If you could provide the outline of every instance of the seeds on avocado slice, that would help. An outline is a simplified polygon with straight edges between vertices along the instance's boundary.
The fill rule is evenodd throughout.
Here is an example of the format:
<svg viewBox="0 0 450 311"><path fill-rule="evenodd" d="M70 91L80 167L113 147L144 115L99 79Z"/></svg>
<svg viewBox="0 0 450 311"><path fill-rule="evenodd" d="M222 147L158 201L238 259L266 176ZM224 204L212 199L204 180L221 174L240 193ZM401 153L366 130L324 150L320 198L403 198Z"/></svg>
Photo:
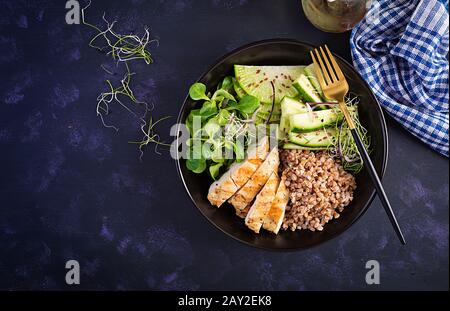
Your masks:
<svg viewBox="0 0 450 311"><path fill-rule="evenodd" d="M315 74L314 68L314 64L311 64L306 67L305 68L305 74L309 80L312 86L314 87L318 94L321 99L325 99L321 88L317 78Z"/></svg>
<svg viewBox="0 0 450 311"><path fill-rule="evenodd" d="M302 74L305 66L257 66L235 65L235 76L239 83L246 93L255 96L263 103L272 103L273 90L270 81L274 84L276 92L275 93L275 103L278 104L284 96L296 96L298 93L296 89L292 86L292 82Z"/></svg>
<svg viewBox="0 0 450 311"><path fill-rule="evenodd" d="M322 101L317 92L305 74L301 74L299 78L292 85L296 88L300 95L305 101L310 102L320 102Z"/></svg>
<svg viewBox="0 0 450 311"><path fill-rule="evenodd" d="M290 127L291 131L298 132L309 132L317 130L330 125L340 123L343 118L343 113L339 110L335 110L330 109L318 111L313 113L312 116L308 113L303 113L291 115L289 118Z"/></svg>
<svg viewBox="0 0 450 311"><path fill-rule="evenodd" d="M291 132L288 134L288 138L291 143L303 146L316 148L321 147L327 147L334 142L334 138L337 134L336 129L332 128L328 128L306 133L297 133Z"/></svg>

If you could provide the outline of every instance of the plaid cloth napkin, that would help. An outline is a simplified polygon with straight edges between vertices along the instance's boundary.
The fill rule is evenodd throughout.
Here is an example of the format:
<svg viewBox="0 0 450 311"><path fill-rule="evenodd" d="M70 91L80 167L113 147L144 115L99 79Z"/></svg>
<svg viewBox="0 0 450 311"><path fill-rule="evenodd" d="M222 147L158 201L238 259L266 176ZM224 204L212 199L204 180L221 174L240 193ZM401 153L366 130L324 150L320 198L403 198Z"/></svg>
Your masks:
<svg viewBox="0 0 450 311"><path fill-rule="evenodd" d="M448 157L449 153L449 64L447 58L449 47L449 25L448 2L444 0L374 0L371 8L362 22L353 30L350 40L353 60L357 69L373 90L380 103L388 113L414 135L440 153Z"/></svg>

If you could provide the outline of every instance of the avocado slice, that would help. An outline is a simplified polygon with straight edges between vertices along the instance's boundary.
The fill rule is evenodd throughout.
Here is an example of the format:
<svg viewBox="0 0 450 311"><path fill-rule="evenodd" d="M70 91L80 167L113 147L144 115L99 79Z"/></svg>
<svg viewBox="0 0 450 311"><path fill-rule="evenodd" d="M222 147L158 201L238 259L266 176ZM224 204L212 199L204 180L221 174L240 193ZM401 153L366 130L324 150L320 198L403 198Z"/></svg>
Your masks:
<svg viewBox="0 0 450 311"><path fill-rule="evenodd" d="M331 129L323 129L312 132L304 133L300 133L290 132L288 138L290 142L302 146L316 148L321 147L326 148L335 142L337 131L338 130L329 128Z"/></svg>
<svg viewBox="0 0 450 311"><path fill-rule="evenodd" d="M325 127L331 125L339 123L343 120L343 115L341 111L336 109L329 109L325 110L316 111L311 113L303 113L299 114L291 115L289 120L290 124L290 128L292 132L309 132L317 130Z"/></svg>
<svg viewBox="0 0 450 311"><path fill-rule="evenodd" d="M317 91L311 83L307 76L305 74L301 74L299 78L293 83L293 85L297 90L302 98L307 102L322 102L322 100L319 95Z"/></svg>
<svg viewBox="0 0 450 311"><path fill-rule="evenodd" d="M290 143L285 143L284 145L283 143L282 149L297 150L305 150L318 151L326 149L327 148L319 147L311 147L301 146L296 144Z"/></svg>
<svg viewBox="0 0 450 311"><path fill-rule="evenodd" d="M307 66L304 71L306 76L307 76L311 84L314 88L319 96L322 100L326 100L322 90L319 83L316 75L314 69L314 64L311 64Z"/></svg>
<svg viewBox="0 0 450 311"><path fill-rule="evenodd" d="M280 130L283 131L288 132L289 130L289 119L290 115L307 112L308 110L305 104L291 97L285 96L281 102L280 107L281 105L281 109Z"/></svg>

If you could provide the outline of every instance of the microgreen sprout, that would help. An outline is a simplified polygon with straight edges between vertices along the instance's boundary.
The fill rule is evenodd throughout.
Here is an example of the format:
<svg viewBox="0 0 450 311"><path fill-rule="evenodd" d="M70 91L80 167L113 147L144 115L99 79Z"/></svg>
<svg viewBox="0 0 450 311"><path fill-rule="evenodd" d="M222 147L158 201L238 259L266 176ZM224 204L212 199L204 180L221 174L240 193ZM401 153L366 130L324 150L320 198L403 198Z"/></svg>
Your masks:
<svg viewBox="0 0 450 311"><path fill-rule="evenodd" d="M151 143L155 143L155 152L159 154L157 147L160 145L167 147L170 147L170 144L165 143L160 141L160 138L158 134L156 134L155 130L155 126L160 122L169 118L171 116L167 116L157 120L153 122L153 120L151 117L150 119L147 126L147 123L142 123L140 129L141 127L141 130L144 135L143 139L140 141L129 141L130 144L138 144L140 152L140 159L142 159L144 153L143 150L144 147Z"/></svg>
<svg viewBox="0 0 450 311"><path fill-rule="evenodd" d="M207 169L211 177L215 180L220 174L220 172L226 169L235 161L242 161L245 156L245 151L255 138L254 124L256 126L255 117L261 106L259 101L256 97L246 94L241 97L239 97L232 85L233 80L229 77L225 77L218 85L217 89L212 93L207 91L207 87L203 84L199 82L193 83L189 89L189 95L192 100L197 101L203 101L202 105L197 109L192 109L186 120L186 125L190 132L191 136L189 145L193 155L195 151L193 148L194 142L200 143L201 148L200 157L189 157L186 162L187 169L195 173L201 173ZM194 118L200 118L202 127L199 129L194 128Z"/></svg>
<svg viewBox="0 0 450 311"><path fill-rule="evenodd" d="M349 128L348 127L347 122L343 121L341 125L335 125L338 133L334 145L330 149L331 153L340 159L344 169L354 174L359 173L363 167L363 162L353 137ZM349 109L350 116L353 120L361 139L367 150L369 150L370 142L370 137L367 130L362 125L359 120L357 109ZM345 99L346 105L349 107L357 107L360 98L355 95L349 93Z"/></svg>
<svg viewBox="0 0 450 311"><path fill-rule="evenodd" d="M98 32L89 42L89 46L103 52L107 49L107 55L111 55L113 59L119 62L127 62L127 61L140 59L144 60L146 64L153 64L153 58L147 48L148 45L154 42L159 46L159 41L155 39L150 40L150 34L148 26L144 28L144 33L141 37L131 34L125 35L119 34L113 29L117 21L109 22L106 18L105 12L102 17L103 20L106 24L106 29L102 30L98 27L85 21L85 11L91 4L90 0L87 5L81 10L83 24L92 28ZM100 46L95 43L101 38L106 42L106 46Z"/></svg>
<svg viewBox="0 0 450 311"><path fill-rule="evenodd" d="M119 127L106 123L105 118L110 112L110 104L115 102L139 120L141 130L144 135L142 141L129 143L139 144L140 156L142 160L143 152L143 147L151 143L155 143L155 152L157 152L157 146L162 145L167 146L167 144L160 142L160 136L155 133L155 125L161 121L170 117L162 118L154 122L152 116L147 123L147 113L155 108L146 102L137 99L130 86L131 78L135 73L131 72L128 62L135 60L143 60L147 65L153 63L153 59L148 49L148 45L154 42L158 45L159 43L157 39L150 40L150 34L149 29L145 26L144 33L141 37L133 34L123 35L116 32L113 28L117 21L109 22L104 13L102 18L106 25L106 29L103 30L96 26L87 22L85 18L85 11L91 4L91 0L81 11L83 24L92 28L98 32L89 42L89 46L103 52L110 56L117 62L116 65L123 63L126 69L126 73L120 81L120 86L114 87L111 80L105 80L109 91L102 92L97 98L96 112L104 126L118 131ZM141 114L136 112L121 99L126 99L136 106L143 106L145 111ZM112 71L101 65L101 68L110 75L115 75ZM97 42L102 39L106 44L105 46L99 46Z"/></svg>
<svg viewBox="0 0 450 311"><path fill-rule="evenodd" d="M268 118L266 122L267 125L270 121L271 120L275 105L275 98L276 94L275 87L274 83L271 80L270 82L272 89L272 104L270 112Z"/></svg>
<svg viewBox="0 0 450 311"><path fill-rule="evenodd" d="M153 109L153 105L151 108L148 103L141 101L137 100L130 86L131 76L135 74L131 72L129 67L127 63L124 63L127 71L124 77L120 82L121 86L117 87L113 87L111 80L105 80L109 88L109 91L103 92L98 96L97 101L97 106L96 110L97 114L100 118L104 126L108 128L112 128L117 131L119 130L116 126L107 124L105 123L104 116L108 115L110 110L109 106L112 102L116 102L121 106L127 111L137 118L140 119L144 126L146 125L145 117L148 112ZM121 95L129 99L133 103L145 106L143 115L139 115L130 108L130 107L123 103L119 97Z"/></svg>

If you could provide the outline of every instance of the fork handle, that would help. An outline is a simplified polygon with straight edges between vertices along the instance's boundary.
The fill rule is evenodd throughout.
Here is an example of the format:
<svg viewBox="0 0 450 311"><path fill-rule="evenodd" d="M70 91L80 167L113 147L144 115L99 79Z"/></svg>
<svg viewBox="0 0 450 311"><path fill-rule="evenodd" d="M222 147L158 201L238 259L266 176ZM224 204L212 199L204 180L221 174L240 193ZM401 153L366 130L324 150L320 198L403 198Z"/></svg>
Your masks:
<svg viewBox="0 0 450 311"><path fill-rule="evenodd" d="M398 237L404 246L406 242L393 210L390 204L381 182L376 171L374 166L364 145L356 128L350 129L358 149L364 162L364 164L369 174L376 189L378 195L381 202Z"/></svg>

